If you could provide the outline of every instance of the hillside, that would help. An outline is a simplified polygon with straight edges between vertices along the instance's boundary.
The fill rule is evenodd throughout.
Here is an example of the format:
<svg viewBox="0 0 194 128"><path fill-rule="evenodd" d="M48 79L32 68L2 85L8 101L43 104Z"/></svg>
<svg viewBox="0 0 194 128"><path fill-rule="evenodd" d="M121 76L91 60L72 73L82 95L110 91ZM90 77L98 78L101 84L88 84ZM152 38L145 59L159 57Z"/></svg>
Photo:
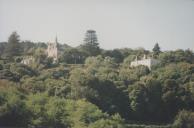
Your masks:
<svg viewBox="0 0 194 128"><path fill-rule="evenodd" d="M168 128L194 128L194 114L194 53L189 50L161 51L159 45L154 47L152 51L141 49L134 49L126 48L122 49L106 50L99 48L97 44L86 45L74 48L67 45L60 45L60 54L57 62L55 63L44 52L47 47L46 43L20 42L19 40L18 45L10 46L10 39L7 43L0 43L0 126L15 127L40 127L89 128ZM135 67L131 67L130 64L136 58L141 59L145 55L157 59L160 63L153 66L151 70L147 67L142 65ZM25 56L33 56L35 61L27 65L20 63ZM10 48L17 48L17 54L16 50L11 52Z"/></svg>

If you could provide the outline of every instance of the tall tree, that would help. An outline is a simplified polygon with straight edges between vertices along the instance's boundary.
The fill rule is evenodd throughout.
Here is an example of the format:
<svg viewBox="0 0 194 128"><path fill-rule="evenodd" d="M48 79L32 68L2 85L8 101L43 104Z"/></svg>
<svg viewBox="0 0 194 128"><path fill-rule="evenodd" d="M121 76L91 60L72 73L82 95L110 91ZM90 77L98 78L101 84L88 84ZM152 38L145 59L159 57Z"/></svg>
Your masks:
<svg viewBox="0 0 194 128"><path fill-rule="evenodd" d="M8 43L5 51L6 52L6 56L8 57L12 57L15 56L20 55L21 51L19 41L21 40L19 38L21 37L16 33L18 32L13 32L8 39Z"/></svg>
<svg viewBox="0 0 194 128"><path fill-rule="evenodd" d="M160 47L158 43L156 43L153 49L152 49L154 53L154 55L160 55L158 54L162 51L160 51Z"/></svg>
<svg viewBox="0 0 194 128"><path fill-rule="evenodd" d="M95 30L87 30L86 35L85 33L84 44L80 47L90 55L88 56L95 56L99 54L100 52L99 44L98 41L97 37L96 32Z"/></svg>

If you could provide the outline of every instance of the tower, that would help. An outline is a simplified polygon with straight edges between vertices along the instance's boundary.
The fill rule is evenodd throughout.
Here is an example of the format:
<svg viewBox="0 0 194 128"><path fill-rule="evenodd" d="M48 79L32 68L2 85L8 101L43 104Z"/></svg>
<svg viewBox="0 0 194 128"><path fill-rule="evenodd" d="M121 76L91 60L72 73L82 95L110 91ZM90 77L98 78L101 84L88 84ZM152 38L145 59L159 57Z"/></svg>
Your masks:
<svg viewBox="0 0 194 128"><path fill-rule="evenodd" d="M58 59L58 41L56 36L55 41L56 42L48 42L47 45L47 56L53 58L53 60L55 63Z"/></svg>

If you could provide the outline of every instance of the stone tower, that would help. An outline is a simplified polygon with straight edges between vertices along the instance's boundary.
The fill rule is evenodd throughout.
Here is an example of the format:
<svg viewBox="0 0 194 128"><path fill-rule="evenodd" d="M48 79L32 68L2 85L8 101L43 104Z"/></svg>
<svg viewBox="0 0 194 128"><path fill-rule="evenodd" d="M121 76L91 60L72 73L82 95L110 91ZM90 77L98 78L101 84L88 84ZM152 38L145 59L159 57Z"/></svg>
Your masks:
<svg viewBox="0 0 194 128"><path fill-rule="evenodd" d="M56 36L55 42L48 42L47 45L47 56L53 58L53 60L55 63L58 59L58 41Z"/></svg>

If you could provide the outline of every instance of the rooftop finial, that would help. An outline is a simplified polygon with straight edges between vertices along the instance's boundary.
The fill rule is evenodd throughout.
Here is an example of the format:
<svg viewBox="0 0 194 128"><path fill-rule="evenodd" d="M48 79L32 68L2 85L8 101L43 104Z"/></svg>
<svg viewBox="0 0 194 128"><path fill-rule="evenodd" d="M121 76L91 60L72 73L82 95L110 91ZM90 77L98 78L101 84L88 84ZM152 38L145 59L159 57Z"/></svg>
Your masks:
<svg viewBox="0 0 194 128"><path fill-rule="evenodd" d="M135 60L136 61L138 61L138 57L136 55Z"/></svg>
<svg viewBox="0 0 194 128"><path fill-rule="evenodd" d="M58 43L57 35L56 34L55 43Z"/></svg>
<svg viewBox="0 0 194 128"><path fill-rule="evenodd" d="M147 59L146 55L145 53L143 59Z"/></svg>

